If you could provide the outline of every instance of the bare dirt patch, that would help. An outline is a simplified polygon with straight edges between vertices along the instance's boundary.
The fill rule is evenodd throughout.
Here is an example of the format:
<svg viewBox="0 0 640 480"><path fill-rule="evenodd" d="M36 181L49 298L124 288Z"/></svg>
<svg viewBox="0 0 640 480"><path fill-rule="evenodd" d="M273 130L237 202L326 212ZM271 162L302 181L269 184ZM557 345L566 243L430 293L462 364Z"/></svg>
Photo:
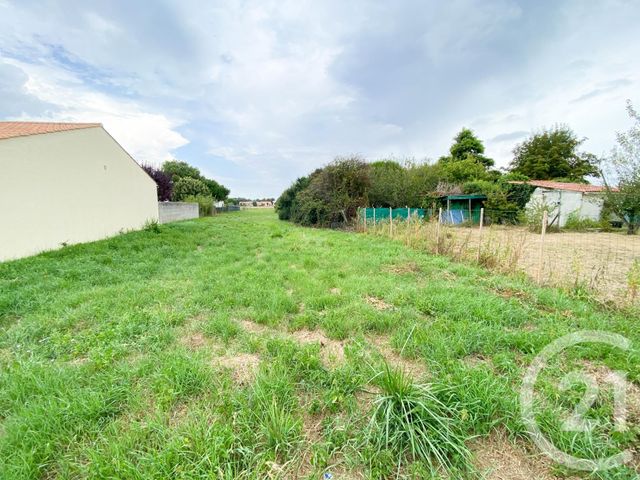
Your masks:
<svg viewBox="0 0 640 480"><path fill-rule="evenodd" d="M303 434L307 440L311 443L316 443L321 441L323 437L323 432L322 423L324 420L324 415L320 414L313 415L306 411L303 416L303 424L302 426Z"/></svg>
<svg viewBox="0 0 640 480"><path fill-rule="evenodd" d="M490 480L552 480L557 478L550 473L549 461L545 457L539 456L534 457L527 454L523 446L510 442L505 433L498 431L484 438L473 440L469 446L475 457L474 464L481 474L483 479Z"/></svg>
<svg viewBox="0 0 640 480"><path fill-rule="evenodd" d="M377 386L372 384L366 384L362 389L358 391L354 394L359 410L364 414L368 414L372 411L373 407L375 401L377 396L381 393L381 389Z"/></svg>
<svg viewBox="0 0 640 480"><path fill-rule="evenodd" d="M365 301L376 309L379 310L387 310L393 307L389 304L383 300L379 298L370 296L366 296L368 297L365 297Z"/></svg>
<svg viewBox="0 0 640 480"><path fill-rule="evenodd" d="M202 332L198 331L198 326L204 319L204 315L199 314L187 320L178 331L178 342L185 347L191 350L195 350L206 347L210 347L214 344L213 340L205 336Z"/></svg>
<svg viewBox="0 0 640 480"><path fill-rule="evenodd" d="M187 416L189 409L188 403L179 403L176 407L172 409L169 415L169 424L171 427L175 427L182 423Z"/></svg>
<svg viewBox="0 0 640 480"><path fill-rule="evenodd" d="M253 381L260 362L260 358L258 355L247 353L235 353L218 357L213 360L214 365L219 365L232 371L232 377L235 383L239 385L247 385Z"/></svg>
<svg viewBox="0 0 640 480"><path fill-rule="evenodd" d="M315 330L312 331L304 329L291 332L290 335L295 341L301 344L305 344L320 343L320 354L324 364L327 366L332 367L344 362L344 347L343 342L330 339L324 335L321 331Z"/></svg>
<svg viewBox="0 0 640 480"><path fill-rule="evenodd" d="M470 367L485 366L493 369L493 364L491 358L485 356L481 354L473 354L467 356L463 358L463 362Z"/></svg>
<svg viewBox="0 0 640 480"><path fill-rule="evenodd" d="M502 297L508 299L515 298L525 300L530 298L529 294L521 290L518 290L506 287L507 288L496 288L492 289L493 292Z"/></svg>
<svg viewBox="0 0 640 480"><path fill-rule="evenodd" d="M0 361L9 361L12 357L13 355L11 349L7 348L4 348L0 349Z"/></svg>
<svg viewBox="0 0 640 480"><path fill-rule="evenodd" d="M267 333L275 331L269 327L249 320L242 320L238 321L244 330L250 333L258 334L262 334Z"/></svg>
<svg viewBox="0 0 640 480"><path fill-rule="evenodd" d="M335 287L330 289L330 293L335 295L339 295L341 294L341 290L339 288Z"/></svg>
<svg viewBox="0 0 640 480"><path fill-rule="evenodd" d="M324 437L323 433L323 422L327 418L327 414L323 413L312 414L307 411L303 415L302 431L305 438L305 447L298 461L296 461L288 476L281 478L304 479L326 478L323 473L330 473L332 478L344 480L364 479L364 476L347 468L340 452L334 454L328 463L331 464L323 471L314 470L312 466L312 458L314 454L313 446L322 442ZM305 403L307 407L311 398L306 398ZM337 426L335 425L331 428L346 428L346 426Z"/></svg>
<svg viewBox="0 0 640 480"><path fill-rule="evenodd" d="M291 339L299 344L304 345L316 343L320 344L320 355L324 365L330 368L344 362L344 346L343 342L328 338L322 331L305 329L288 332L281 329L274 329L248 320L244 320L239 322L245 330L251 333L260 335L267 334L279 335Z"/></svg>
<svg viewBox="0 0 640 480"><path fill-rule="evenodd" d="M414 274L419 273L422 269L414 262L408 262L402 264L392 265L387 268L387 271L396 275L409 274L409 273Z"/></svg>
<svg viewBox="0 0 640 480"><path fill-rule="evenodd" d="M388 364L394 368L401 370L414 379L423 378L428 376L428 371L425 365L420 361L401 356L395 349L391 347L388 337L370 337L369 340L376 348Z"/></svg>
<svg viewBox="0 0 640 480"><path fill-rule="evenodd" d="M207 345L209 341L202 333L196 332L191 332L180 337L179 340L180 343L188 348L193 350L197 349L202 348Z"/></svg>
<svg viewBox="0 0 640 480"><path fill-rule="evenodd" d="M626 396L625 400L627 417L627 422L635 424L640 423L640 387L636 384L626 379ZM614 373L614 371L605 365L597 364L590 361L583 361L582 363L584 370L595 378L600 389L611 389L612 387L609 381Z"/></svg>
<svg viewBox="0 0 640 480"><path fill-rule="evenodd" d="M75 366L80 366L84 365L89 362L89 358L85 356L82 356L74 358L67 362L69 366L70 365Z"/></svg>

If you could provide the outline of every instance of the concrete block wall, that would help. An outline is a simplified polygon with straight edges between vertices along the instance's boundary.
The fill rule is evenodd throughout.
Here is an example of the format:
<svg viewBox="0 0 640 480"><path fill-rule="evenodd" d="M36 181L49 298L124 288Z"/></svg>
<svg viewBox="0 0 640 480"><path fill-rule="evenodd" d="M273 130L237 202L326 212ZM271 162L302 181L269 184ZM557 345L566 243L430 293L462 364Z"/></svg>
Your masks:
<svg viewBox="0 0 640 480"><path fill-rule="evenodd" d="M176 221L197 218L199 217L199 208L197 203L177 202L158 202L159 223L163 224Z"/></svg>

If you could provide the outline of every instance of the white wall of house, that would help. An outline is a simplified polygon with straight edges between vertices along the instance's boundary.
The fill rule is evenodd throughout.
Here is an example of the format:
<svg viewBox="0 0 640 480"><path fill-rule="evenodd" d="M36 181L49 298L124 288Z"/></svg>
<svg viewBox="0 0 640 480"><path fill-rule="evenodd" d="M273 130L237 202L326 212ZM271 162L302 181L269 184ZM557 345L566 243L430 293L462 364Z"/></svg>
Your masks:
<svg viewBox="0 0 640 480"><path fill-rule="evenodd" d="M598 193L584 193L582 199L582 204L579 213L581 218L592 219L590 220L598 221L600 220L602 209L603 209L604 201L602 194Z"/></svg>
<svg viewBox="0 0 640 480"><path fill-rule="evenodd" d="M4 139L0 140L0 170L3 182L0 191L0 261L23 257L70 244L92 241L115 235L123 231L142 228L147 221L158 220L156 184L102 127L82 129Z"/></svg>
<svg viewBox="0 0 640 480"><path fill-rule="evenodd" d="M581 218L599 220L603 204L603 198L598 194L577 192L575 191L548 189L539 187L535 189L527 206L530 207L537 203L544 203L550 206L555 206L554 216L559 213L559 220L554 224L564 227L570 214L577 211Z"/></svg>

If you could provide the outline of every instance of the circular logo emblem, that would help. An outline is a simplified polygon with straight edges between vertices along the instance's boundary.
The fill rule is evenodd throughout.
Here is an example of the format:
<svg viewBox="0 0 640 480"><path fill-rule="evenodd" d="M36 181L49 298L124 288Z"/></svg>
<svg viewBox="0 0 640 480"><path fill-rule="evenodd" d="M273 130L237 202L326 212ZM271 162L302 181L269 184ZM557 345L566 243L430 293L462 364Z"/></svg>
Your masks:
<svg viewBox="0 0 640 480"><path fill-rule="evenodd" d="M632 343L621 335L600 331L580 331L561 337L544 348L527 369L520 394L520 402L522 419L532 440L541 451L558 463L574 469L593 472L606 470L620 466L632 460L634 454L628 449L606 458L594 459L577 458L560 450L544 436L536 421L534 410L534 389L538 376L552 358L568 348L583 343L603 343L627 351ZM563 378L559 387L565 389L578 382L586 384L586 392L574 412L563 424L564 430L588 432L592 425L584 417L597 397L598 389L597 380L585 372L572 372ZM625 389L626 385L625 373L615 372L606 379L614 386L615 415L616 428L620 430L626 429Z"/></svg>

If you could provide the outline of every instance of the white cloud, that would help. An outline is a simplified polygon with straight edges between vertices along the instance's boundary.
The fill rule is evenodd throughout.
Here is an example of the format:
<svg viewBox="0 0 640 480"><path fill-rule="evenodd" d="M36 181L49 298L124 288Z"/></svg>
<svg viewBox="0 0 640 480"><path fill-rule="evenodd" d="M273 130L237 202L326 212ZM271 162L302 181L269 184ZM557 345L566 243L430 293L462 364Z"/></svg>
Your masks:
<svg viewBox="0 0 640 480"><path fill-rule="evenodd" d="M172 156L172 151L188 143L188 140L175 130L181 123L171 120L161 113L150 113L134 102L122 100L88 88L76 77L68 72L45 66L32 65L11 60L6 62L22 70L27 76L25 87L26 92L40 101L53 105L53 109L38 116L30 115L22 115L23 120L86 122L100 122L138 162L158 164Z"/></svg>
<svg viewBox="0 0 640 480"><path fill-rule="evenodd" d="M455 0L450 2L411 0L399 2L283 0L174 1L158 2L152 10L145 3L114 1L101 3L44 0L39 5L16 1L0 14L0 51L28 76L28 96L17 87L19 74L0 70L10 85L8 108L0 104L0 115L15 115L21 103L26 116L38 112L47 118L100 121L140 160L159 161L174 153L215 178L226 179L235 194L246 196L276 196L289 182L338 156L357 152L373 159L383 156L437 158L448 151L453 136L464 126L474 128L500 166L506 166L520 134L558 123L568 123L578 135L590 137L583 147L596 153L606 152L613 143L615 130L625 128L624 98L638 99L640 43L636 41L638 2L611 0L594 4L580 1Z"/></svg>

